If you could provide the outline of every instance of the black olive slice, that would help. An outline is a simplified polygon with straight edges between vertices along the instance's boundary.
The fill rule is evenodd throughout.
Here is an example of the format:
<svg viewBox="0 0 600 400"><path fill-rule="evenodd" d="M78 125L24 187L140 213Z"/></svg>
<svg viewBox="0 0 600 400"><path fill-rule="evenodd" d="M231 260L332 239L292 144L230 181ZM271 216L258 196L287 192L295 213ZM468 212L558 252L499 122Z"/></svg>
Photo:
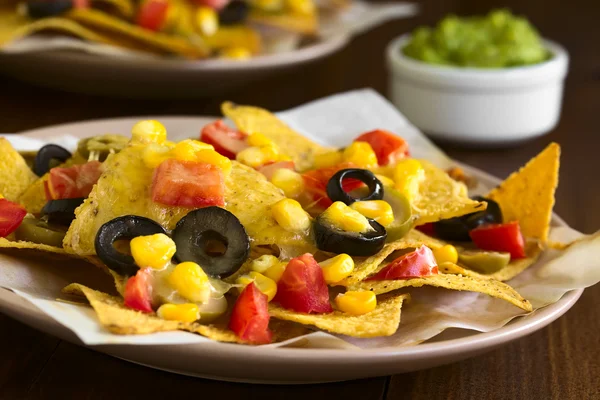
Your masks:
<svg viewBox="0 0 600 400"><path fill-rule="evenodd" d="M370 256L379 252L384 246L387 235L385 228L381 224L371 219L367 219L374 230L364 233L346 232L335 228L325 219L319 216L314 223L314 233L317 246L320 250L338 254L345 253L352 256Z"/></svg>
<svg viewBox="0 0 600 400"><path fill-rule="evenodd" d="M462 216L439 221L434 224L435 236L441 239L453 241L471 241L469 234L471 230L483 225L488 224L503 223L503 218L502 213L497 202L483 197L477 196L472 199L479 201L484 201L488 203L486 210L476 212Z"/></svg>
<svg viewBox="0 0 600 400"><path fill-rule="evenodd" d="M72 156L70 152L64 148L60 146L52 144L42 146L38 152L35 158L34 163L34 171L38 176L42 176L46 173L53 167L52 162L54 160L58 160L64 162Z"/></svg>
<svg viewBox="0 0 600 400"><path fill-rule="evenodd" d="M224 209L214 206L198 209L190 212L178 222L172 236L177 248L175 256L179 262L192 261L200 265L208 275L220 278L230 276L238 270L248 257L249 251L249 238L244 227L235 215Z"/></svg>
<svg viewBox="0 0 600 400"><path fill-rule="evenodd" d="M71 199L67 199L51 200L46 203L42 210L42 214L48 216L48 223L63 225L69 226L75 217L75 209L81 205L86 198L73 198Z"/></svg>
<svg viewBox="0 0 600 400"><path fill-rule="evenodd" d="M70 0L54 0L50 1L44 0L30 0L23 4L24 13L28 16L35 19L48 17L55 16L67 11L73 7L73 2Z"/></svg>
<svg viewBox="0 0 600 400"><path fill-rule="evenodd" d="M120 252L115 248L114 243L119 240L126 239L132 239L136 237L156 234L165 232L161 225L150 219L144 217L132 215L129 215L116 218L102 225L97 234L95 240L95 249L98 256L110 269L123 276L134 276L139 268L131 255L125 254Z"/></svg>
<svg viewBox="0 0 600 400"><path fill-rule="evenodd" d="M246 20L250 10L249 6L246 1L234 0L222 9L219 13L219 23L222 25L227 25L238 24Z"/></svg>
<svg viewBox="0 0 600 400"><path fill-rule="evenodd" d="M343 169L334 174L328 182L326 190L329 197L332 201L341 201L347 205L349 205L357 201L378 200L383 199L384 191L383 185L381 182L371 171L363 169ZM342 181L349 178L357 179L366 184L369 190L366 196L358 198L354 198L343 190Z"/></svg>

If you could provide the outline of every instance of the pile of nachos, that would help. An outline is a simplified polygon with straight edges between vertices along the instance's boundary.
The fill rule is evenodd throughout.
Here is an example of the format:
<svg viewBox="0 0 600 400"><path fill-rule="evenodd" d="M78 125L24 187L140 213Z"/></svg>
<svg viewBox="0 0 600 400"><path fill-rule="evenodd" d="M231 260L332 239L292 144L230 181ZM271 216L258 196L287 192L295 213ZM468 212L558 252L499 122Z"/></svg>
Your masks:
<svg viewBox="0 0 600 400"><path fill-rule="evenodd" d="M169 141L165 127L156 120L139 121L132 129L130 137L109 134L81 140L73 153L51 143L32 153L20 153L0 137L0 252L17 256L84 260L91 268L100 267L115 279L114 295L75 283L63 288L64 293L84 297L95 311L100 324L114 334L140 334L179 330L196 333L217 341L259 345L287 340L317 330L359 338L392 336L401 324L401 307L410 307L410 289L423 286L481 293L507 302L527 313L533 310L531 303L506 283L533 264L548 245L548 235L558 176L560 147L553 143L485 196L469 196L469 181L460 169L442 170L426 160L413 158L408 143L392 132L382 130L366 131L342 148L323 147L296 132L267 110L224 102L222 111L235 127L220 119L201 128L199 137L176 142Z"/></svg>

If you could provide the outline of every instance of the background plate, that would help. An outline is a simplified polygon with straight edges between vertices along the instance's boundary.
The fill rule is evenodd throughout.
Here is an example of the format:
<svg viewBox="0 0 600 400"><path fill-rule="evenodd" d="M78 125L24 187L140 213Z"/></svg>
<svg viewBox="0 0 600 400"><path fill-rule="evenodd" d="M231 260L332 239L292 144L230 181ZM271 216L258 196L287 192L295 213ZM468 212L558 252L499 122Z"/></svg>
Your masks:
<svg viewBox="0 0 600 400"><path fill-rule="evenodd" d="M346 350L295 348L260 348L215 342L189 345L111 345L91 346L92 349L150 367L186 375L239 382L294 384L338 381L409 372L459 361L488 351L541 329L558 318L571 308L583 293L582 289L569 292L557 302L524 317L518 318L500 329L485 333L456 329L451 329L425 343L411 347L358 350ZM83 345L72 332L47 316L34 306L7 290L0 288L0 311L26 324L70 342ZM81 137L108 133L129 132L135 122L148 117L127 118L92 121L54 126L26 132L27 137L48 138L68 134ZM201 126L215 119L208 117L154 117L165 125L171 138L176 140L188 137L197 137ZM471 167L464 166L465 170L480 180L482 184L492 187L499 183L498 179ZM566 225L556 214L552 219L555 226Z"/></svg>

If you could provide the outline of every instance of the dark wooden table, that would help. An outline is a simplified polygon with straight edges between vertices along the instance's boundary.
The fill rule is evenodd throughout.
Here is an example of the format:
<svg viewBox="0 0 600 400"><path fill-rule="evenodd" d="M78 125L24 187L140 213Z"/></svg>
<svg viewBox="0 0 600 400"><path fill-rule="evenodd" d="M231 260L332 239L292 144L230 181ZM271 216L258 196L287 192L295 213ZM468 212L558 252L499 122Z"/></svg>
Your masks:
<svg viewBox="0 0 600 400"><path fill-rule="evenodd" d="M383 61L383 49L392 38L423 23L432 23L447 13L469 14L485 12L492 7L507 6L528 16L544 35L565 44L571 55L570 72L567 81L562 118L558 127L547 136L512 149L479 151L444 147L451 156L502 177L507 175L552 141L560 142L563 149L560 184L557 195L556 211L574 228L589 233L600 228L600 156L600 130L597 125L600 114L600 1L531 0L527 1L429 0L422 2L422 15L413 19L390 23L360 37L339 53L304 68L301 80L290 73L274 77L268 82L256 83L223 97L192 101L137 101L68 94L34 87L0 77L0 132L14 132L59 123L95 118L140 115L164 114L215 115L222 100L226 99L263 106L276 111L340 91L370 86L385 94L387 78ZM564 316L541 331L482 356L455 364L414 373L341 383L291 387L224 383L179 376L135 365L64 342L0 315L0 399L40 398L84 399L119 398L245 398L330 399L338 398L383 399L600 399L600 290L599 286L585 291L579 302Z"/></svg>

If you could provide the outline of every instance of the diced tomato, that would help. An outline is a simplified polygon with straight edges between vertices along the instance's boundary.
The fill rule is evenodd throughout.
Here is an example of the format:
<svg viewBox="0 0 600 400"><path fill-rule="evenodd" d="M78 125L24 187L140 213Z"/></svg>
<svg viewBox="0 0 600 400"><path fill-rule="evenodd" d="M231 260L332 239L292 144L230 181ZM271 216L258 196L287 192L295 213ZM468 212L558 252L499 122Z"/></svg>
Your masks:
<svg viewBox="0 0 600 400"><path fill-rule="evenodd" d="M325 282L322 269L315 260L312 254L307 253L289 261L277 285L277 291L274 301L278 302L282 307L304 313L328 313L333 311L329 299L329 294L327 286Z"/></svg>
<svg viewBox="0 0 600 400"><path fill-rule="evenodd" d="M375 275L367 280L386 280L407 279L416 278L438 274L438 267L434 256L430 248L423 245L416 250L403 255L393 261L387 266Z"/></svg>
<svg viewBox="0 0 600 400"><path fill-rule="evenodd" d="M416 226L416 229L425 234L431 236L435 236L435 230L434 223L427 223L422 225Z"/></svg>
<svg viewBox="0 0 600 400"><path fill-rule="evenodd" d="M85 164L64 168L51 168L48 179L45 183L45 189L47 200L68 199L72 198L87 197L90 193L94 185L100 177L103 171L102 164L98 161L91 161Z"/></svg>
<svg viewBox="0 0 600 400"><path fill-rule="evenodd" d="M346 162L337 165L337 166L318 169L306 172L303 174L303 178L306 192L312 197L312 201L316 202L320 207L325 208L329 207L332 203L327 194L326 190L327 184L333 175L340 170L350 168L356 168L356 165ZM344 191L349 192L362 186L364 184L360 181L355 179L345 179L342 184Z"/></svg>
<svg viewBox="0 0 600 400"><path fill-rule="evenodd" d="M230 0L193 0L193 2L199 6L203 6L210 7L218 11L219 10L223 9L227 4L229 4Z"/></svg>
<svg viewBox="0 0 600 400"><path fill-rule="evenodd" d="M263 165L258 168L258 172L262 174L269 180L270 180L275 171L279 169L289 169L293 171L295 170L295 165L293 161L279 161L281 162L276 162Z"/></svg>
<svg viewBox="0 0 600 400"><path fill-rule="evenodd" d="M182 161L174 159L166 159L155 169L152 185L152 200L160 204L193 208L224 205L224 176L220 168L212 164Z"/></svg>
<svg viewBox="0 0 600 400"><path fill-rule="evenodd" d="M388 131L382 130L375 130L363 134L356 138L355 141L362 141L370 144L376 155L380 166L391 164L401 159L409 156L409 150L407 142L401 138Z"/></svg>
<svg viewBox="0 0 600 400"><path fill-rule="evenodd" d="M136 24L141 27L153 31L160 31L167 17L169 6L169 2L166 0L145 0L141 2L136 18Z"/></svg>
<svg viewBox="0 0 600 400"><path fill-rule="evenodd" d="M0 198L0 237L6 237L17 229L20 225L27 213L27 212L21 205L7 200L3 198Z"/></svg>
<svg viewBox="0 0 600 400"><path fill-rule="evenodd" d="M124 293L124 305L129 308L139 311L147 313L153 312L152 305L152 292L151 275L148 269L140 269L135 276L129 278L126 283Z"/></svg>
<svg viewBox="0 0 600 400"><path fill-rule="evenodd" d="M88 0L73 0L72 3L74 8L79 9L85 9L90 7L90 1Z"/></svg>
<svg viewBox="0 0 600 400"><path fill-rule="evenodd" d="M246 134L231 128L225 124L222 120L218 120L205 126L201 131L200 140L208 144L211 144L218 153L231 159L235 159L236 154L248 147Z"/></svg>
<svg viewBox="0 0 600 400"><path fill-rule="evenodd" d="M243 340L256 344L266 344L271 342L272 334L268 327L270 317L268 311L268 303L267 296L259 290L253 282L246 286L238 298L233 308L229 323L229 328Z"/></svg>
<svg viewBox="0 0 600 400"><path fill-rule="evenodd" d="M521 233L519 223L516 221L510 223L498 224L489 224L473 229L468 233L476 246L481 249L491 251L506 252L510 253L512 259L517 259L525 257L525 246L524 239Z"/></svg>

